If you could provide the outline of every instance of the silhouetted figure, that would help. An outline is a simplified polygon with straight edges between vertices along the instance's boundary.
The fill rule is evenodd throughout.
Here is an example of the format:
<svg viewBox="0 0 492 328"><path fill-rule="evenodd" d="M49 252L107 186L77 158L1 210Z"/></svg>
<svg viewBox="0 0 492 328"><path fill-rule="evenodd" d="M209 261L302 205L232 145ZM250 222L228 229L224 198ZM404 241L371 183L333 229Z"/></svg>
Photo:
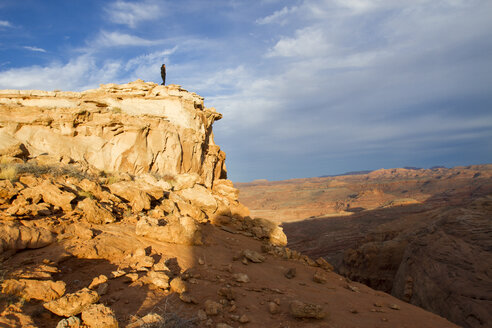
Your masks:
<svg viewBox="0 0 492 328"><path fill-rule="evenodd" d="M162 81L163 79L162 85L165 85L166 77L166 67L164 63L161 67L161 73Z"/></svg>

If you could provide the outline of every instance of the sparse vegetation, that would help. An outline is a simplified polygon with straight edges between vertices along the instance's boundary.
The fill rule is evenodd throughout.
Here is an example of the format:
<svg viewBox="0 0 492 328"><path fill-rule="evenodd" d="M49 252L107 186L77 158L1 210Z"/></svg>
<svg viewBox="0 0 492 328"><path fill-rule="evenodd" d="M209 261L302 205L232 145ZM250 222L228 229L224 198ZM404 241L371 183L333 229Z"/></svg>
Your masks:
<svg viewBox="0 0 492 328"><path fill-rule="evenodd" d="M166 174L162 175L158 173L153 172L151 175L158 180L162 180L168 183L173 187L176 182L176 179L174 175L170 174Z"/></svg>
<svg viewBox="0 0 492 328"><path fill-rule="evenodd" d="M41 176L45 174L49 174L55 177L63 176L65 175L74 177L80 180L85 178L90 179L94 179L91 175L72 165L39 165L31 163L26 163L22 164L16 164L16 167L19 174L25 173L29 173L37 176Z"/></svg>
<svg viewBox="0 0 492 328"><path fill-rule="evenodd" d="M162 314L163 320L159 322L145 324L140 327L144 328L192 328L196 327L195 320L193 319L185 319L181 317L176 313L165 313L163 316Z"/></svg>
<svg viewBox="0 0 492 328"><path fill-rule="evenodd" d="M38 177L48 174L54 177L65 176L69 176L74 177L80 180L85 178L92 180L95 178L90 174L85 172L75 166L71 165L40 165L32 163L8 163L4 160L0 160L0 180L8 180L15 181L20 175L25 173L32 174Z"/></svg>
<svg viewBox="0 0 492 328"><path fill-rule="evenodd" d="M16 165L8 164L0 164L0 180L8 180L13 181L17 179L19 173Z"/></svg>
<svg viewBox="0 0 492 328"><path fill-rule="evenodd" d="M106 180L106 184L108 184L108 185L116 183L121 181L122 180L119 176L115 175L110 175Z"/></svg>
<svg viewBox="0 0 492 328"><path fill-rule="evenodd" d="M94 199L94 195L90 192L89 191L81 190L82 191L78 191L78 193L77 193L79 197L83 198L87 198Z"/></svg>
<svg viewBox="0 0 492 328"><path fill-rule="evenodd" d="M119 107L111 107L110 111L111 109L111 113L112 111L114 114L118 114L122 113L122 109Z"/></svg>
<svg viewBox="0 0 492 328"><path fill-rule="evenodd" d="M192 328L197 327L197 318L183 318L176 309L171 309L168 303L168 300L166 299L164 307L156 306L152 312L163 318L159 322L147 323L141 326L143 328Z"/></svg>
<svg viewBox="0 0 492 328"><path fill-rule="evenodd" d="M104 171L104 170L99 172L99 176L103 179L101 179L104 184L108 185L123 181L133 180L133 176L132 176L128 174L123 174L116 172L112 172Z"/></svg>

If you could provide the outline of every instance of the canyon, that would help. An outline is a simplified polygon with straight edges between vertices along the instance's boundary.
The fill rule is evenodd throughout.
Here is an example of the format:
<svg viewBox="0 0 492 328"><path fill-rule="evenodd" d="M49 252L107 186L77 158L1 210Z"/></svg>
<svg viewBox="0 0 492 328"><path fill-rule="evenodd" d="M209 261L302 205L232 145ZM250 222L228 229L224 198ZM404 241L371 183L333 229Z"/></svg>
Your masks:
<svg viewBox="0 0 492 328"><path fill-rule="evenodd" d="M279 223L253 214L239 199L239 190L227 177L225 154L214 141L212 125L223 116L214 109L205 107L203 98L176 85L163 85L139 80L125 84L105 84L96 89L79 92L31 90L0 90L0 327L131 327L458 327L444 318L334 272L332 265L321 256L316 257L287 246L288 239ZM349 213L347 206L337 208Z"/></svg>
<svg viewBox="0 0 492 328"><path fill-rule="evenodd" d="M489 309L492 303L492 281L490 269L492 265L492 165L487 164L462 167L425 169L383 169L359 174L269 182L263 181L235 184L241 191L240 201L249 207L252 215L267 218L282 225L288 238L288 247L313 257L322 257L332 264L337 272L346 277L391 294L405 301L438 314L463 327L487 327L492 320Z"/></svg>

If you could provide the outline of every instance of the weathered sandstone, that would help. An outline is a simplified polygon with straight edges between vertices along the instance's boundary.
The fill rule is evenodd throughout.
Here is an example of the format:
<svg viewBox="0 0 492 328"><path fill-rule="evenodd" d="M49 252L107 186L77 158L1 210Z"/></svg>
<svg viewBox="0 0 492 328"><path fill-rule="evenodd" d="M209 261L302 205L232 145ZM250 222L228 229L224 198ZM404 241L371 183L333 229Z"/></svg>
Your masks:
<svg viewBox="0 0 492 328"><path fill-rule="evenodd" d="M83 310L81 315L83 323L89 328L118 328L118 323L114 314L112 310L106 306L102 304L92 304L87 307Z"/></svg>
<svg viewBox="0 0 492 328"><path fill-rule="evenodd" d="M171 178L175 175L183 173L196 173L207 187L211 187L214 180L225 178L226 174L224 163L225 155L213 141L212 123L222 117L214 108L205 108L202 97L182 89L176 85L163 86L138 80L124 85L108 84L99 88L78 93L72 92L45 92L33 90L0 90L0 155L23 156L28 152L31 157L46 153L60 158L65 157L78 162L85 162L102 171L113 172L126 172L134 174L150 172Z"/></svg>
<svg viewBox="0 0 492 328"><path fill-rule="evenodd" d="M99 295L94 291L89 290L87 287L83 289L76 292L77 293L68 294L59 299L44 303L44 307L48 310L60 316L69 317L80 313L91 304L96 303L99 299Z"/></svg>
<svg viewBox="0 0 492 328"><path fill-rule="evenodd" d="M17 280L9 279L2 283L2 293L7 294L20 296L29 301L29 300L33 299L45 301L50 301L61 297L65 292L65 283L62 281L41 280L21 279Z"/></svg>
<svg viewBox="0 0 492 328"><path fill-rule="evenodd" d="M10 250L14 251L29 248L38 248L46 246L52 243L55 239L53 235L50 231L43 228L33 228L24 226L14 223L8 223L0 222L0 254L6 251Z"/></svg>

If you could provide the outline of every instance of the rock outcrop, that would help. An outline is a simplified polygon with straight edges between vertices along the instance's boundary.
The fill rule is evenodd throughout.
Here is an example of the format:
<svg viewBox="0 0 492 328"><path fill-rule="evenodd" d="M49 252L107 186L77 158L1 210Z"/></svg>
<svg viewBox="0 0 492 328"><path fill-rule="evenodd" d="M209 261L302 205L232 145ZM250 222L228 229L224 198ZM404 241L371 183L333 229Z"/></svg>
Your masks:
<svg viewBox="0 0 492 328"><path fill-rule="evenodd" d="M55 215L73 218L75 212L92 224L112 223L132 214L145 214L137 226L137 234L163 241L190 245L201 243L199 223L210 222L222 225L249 215L249 211L238 202L238 192L230 181L226 180L225 155L214 142L212 124L223 116L212 108L205 108L202 97L174 85L164 86L138 80L124 85L108 84L96 89L79 92L48 92L36 90L0 90L0 152L2 156L0 183L0 205L5 204L8 221ZM32 227L33 231L40 233L39 237L27 235L26 228L8 228L2 235L1 250L40 247L50 243L49 236L42 230ZM285 244L286 240L281 228L266 222L255 227L260 238L271 238ZM20 229L23 240L14 242L10 235ZM214 218L230 218L221 221Z"/></svg>
<svg viewBox="0 0 492 328"><path fill-rule="evenodd" d="M108 84L96 89L79 92L50 92L35 90L0 90L0 154L13 157L24 156L28 153L32 157L46 153L67 161L85 162L101 171L112 172L127 172L132 174L151 173L172 179L174 175L185 173L195 173L200 176L205 186L211 187L214 180L227 178L224 162L226 156L214 142L212 130L213 121L221 119L222 115L213 108L205 108L202 97L182 89L176 85L163 86L138 80L124 85Z"/></svg>

